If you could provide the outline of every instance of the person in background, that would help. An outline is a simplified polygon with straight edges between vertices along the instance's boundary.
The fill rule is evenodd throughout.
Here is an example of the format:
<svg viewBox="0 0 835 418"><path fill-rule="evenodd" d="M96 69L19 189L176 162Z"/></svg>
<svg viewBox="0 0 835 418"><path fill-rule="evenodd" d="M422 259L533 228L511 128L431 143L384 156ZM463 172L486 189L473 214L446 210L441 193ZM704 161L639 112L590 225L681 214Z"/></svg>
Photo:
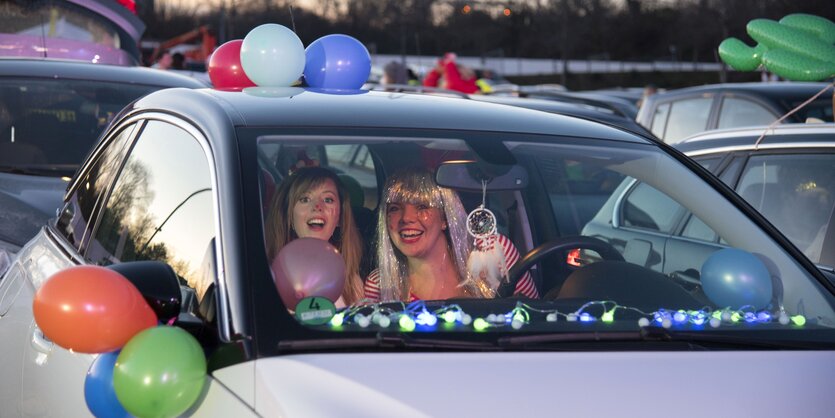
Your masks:
<svg viewBox="0 0 835 418"><path fill-rule="evenodd" d="M476 76L474 71L462 65L456 63L457 56L453 53L446 53L442 59L438 60L437 65L428 73L424 79L423 85L429 87L438 87L470 94L476 93L481 91L476 83Z"/></svg>
<svg viewBox="0 0 835 418"><path fill-rule="evenodd" d="M181 70L185 70L185 57L182 53L178 52L171 55L172 59L170 69Z"/></svg>
<svg viewBox="0 0 835 418"><path fill-rule="evenodd" d="M497 293L485 276L471 277L468 267L468 260L475 246L466 229L467 214L456 192L450 189L438 186L429 170L410 168L396 173L387 180L377 223L377 253L378 269L372 271L365 283L365 299L374 302L429 300L438 300L456 298L492 298ZM499 234L494 244L499 246L501 262L505 274L520 258L517 248L507 237ZM514 294L535 299L539 296L530 273L525 273L515 287Z"/></svg>
<svg viewBox="0 0 835 418"><path fill-rule="evenodd" d="M404 85L408 84L408 74L406 66L397 61L391 61L383 67L383 75L380 81L380 85Z"/></svg>
<svg viewBox="0 0 835 418"><path fill-rule="evenodd" d="M162 69L165 70L170 69L173 63L173 58L172 54L168 51L163 51L156 63L152 64L152 68Z"/></svg>
<svg viewBox="0 0 835 418"><path fill-rule="evenodd" d="M341 297L336 302L337 307L342 307L359 301L363 295L363 286L359 271L362 255L361 239L353 218L350 199L347 190L334 172L322 167L304 167L296 170L283 181L270 202L265 228L268 256L271 261L276 257L283 247L294 239L308 237L326 240L337 248L345 261L346 271L345 285Z"/></svg>
<svg viewBox="0 0 835 418"><path fill-rule="evenodd" d="M658 90L656 85L652 84L649 84L645 86L645 87L641 97L636 105L640 108L648 97L653 95L657 93Z"/></svg>

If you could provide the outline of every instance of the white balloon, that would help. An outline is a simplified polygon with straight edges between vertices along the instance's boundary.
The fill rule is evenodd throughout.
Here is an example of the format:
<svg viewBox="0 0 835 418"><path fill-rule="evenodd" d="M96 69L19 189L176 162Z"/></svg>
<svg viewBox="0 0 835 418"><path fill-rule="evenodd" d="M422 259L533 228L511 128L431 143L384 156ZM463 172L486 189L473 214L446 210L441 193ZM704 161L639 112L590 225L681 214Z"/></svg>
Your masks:
<svg viewBox="0 0 835 418"><path fill-rule="evenodd" d="M290 86L300 78L303 72L305 64L305 52L302 42L294 32L285 26L274 24L263 24L251 30L245 37L241 46L241 65L248 78L258 86L267 87L281 87Z"/></svg>

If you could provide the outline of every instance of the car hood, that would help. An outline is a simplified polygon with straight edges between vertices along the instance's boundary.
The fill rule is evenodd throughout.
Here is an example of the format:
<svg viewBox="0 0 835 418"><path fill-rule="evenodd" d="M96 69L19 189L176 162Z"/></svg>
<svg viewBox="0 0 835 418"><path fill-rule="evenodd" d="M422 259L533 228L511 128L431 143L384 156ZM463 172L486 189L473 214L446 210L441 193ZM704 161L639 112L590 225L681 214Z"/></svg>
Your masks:
<svg viewBox="0 0 835 418"><path fill-rule="evenodd" d="M56 210L60 208L67 183L59 178L45 177L0 173L0 240L21 246L37 233L38 229L44 225L48 219L55 216Z"/></svg>
<svg viewBox="0 0 835 418"><path fill-rule="evenodd" d="M835 406L835 399L829 393L835 374L835 351L806 352L792 351L733 351L687 352L623 352L573 353L569 352L499 353L386 353L293 355L257 360L255 366L255 410L262 416L308 417L331 416L397 417L452 416L709 416L717 414L725 416L826 416ZM715 388L707 398L697 391ZM776 375L783 384L767 384ZM744 375L745 385L737 384Z"/></svg>

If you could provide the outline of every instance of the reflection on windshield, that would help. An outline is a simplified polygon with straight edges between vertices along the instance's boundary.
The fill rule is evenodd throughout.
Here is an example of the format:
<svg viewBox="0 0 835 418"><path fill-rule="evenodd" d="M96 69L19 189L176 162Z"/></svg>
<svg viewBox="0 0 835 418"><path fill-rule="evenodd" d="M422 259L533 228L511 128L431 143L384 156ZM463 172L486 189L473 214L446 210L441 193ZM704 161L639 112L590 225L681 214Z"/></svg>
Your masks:
<svg viewBox="0 0 835 418"><path fill-rule="evenodd" d="M473 146L474 139L395 140L377 141L365 138L314 141L271 137L259 141L259 163L267 256L276 290L271 303L282 304L302 324L333 331L390 330L396 332L556 332L619 331L655 327L689 330L803 329L830 328L835 322L831 297L814 278L743 213L684 166L650 146L622 146L585 139L574 143L507 141ZM309 246L300 253L294 240L317 239L326 242L320 247L346 261L347 273L341 276L309 262L295 268L296 260L322 260L334 258ZM312 169L333 174L303 184L295 180ZM344 237L359 234L357 249L345 244ZM356 275L364 287L359 298L356 292ZM348 261L358 252L361 262Z"/></svg>

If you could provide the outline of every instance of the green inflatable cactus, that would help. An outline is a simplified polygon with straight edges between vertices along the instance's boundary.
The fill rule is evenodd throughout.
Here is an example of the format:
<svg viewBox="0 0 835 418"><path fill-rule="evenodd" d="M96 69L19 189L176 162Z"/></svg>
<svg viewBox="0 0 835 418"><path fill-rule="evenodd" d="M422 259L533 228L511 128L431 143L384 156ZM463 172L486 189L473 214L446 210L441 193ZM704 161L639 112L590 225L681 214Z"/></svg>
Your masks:
<svg viewBox="0 0 835 418"><path fill-rule="evenodd" d="M741 71L753 71L761 66L783 78L795 81L819 81L835 76L835 23L825 18L806 14L792 14L784 17L779 22L767 19L754 19L746 27L747 32L758 44L753 48L736 38L728 38L719 45L718 51L722 60L734 69Z"/></svg>

